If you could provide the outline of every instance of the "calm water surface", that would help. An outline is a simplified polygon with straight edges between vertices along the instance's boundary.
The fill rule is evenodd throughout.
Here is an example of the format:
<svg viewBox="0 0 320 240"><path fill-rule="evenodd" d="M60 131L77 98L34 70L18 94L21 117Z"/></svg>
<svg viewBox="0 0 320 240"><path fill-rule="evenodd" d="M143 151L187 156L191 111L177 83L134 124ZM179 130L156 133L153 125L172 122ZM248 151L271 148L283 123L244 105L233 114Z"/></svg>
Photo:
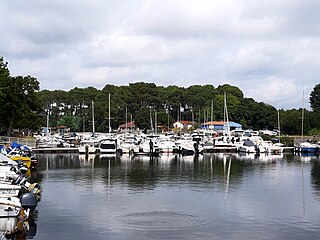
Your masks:
<svg viewBox="0 0 320 240"><path fill-rule="evenodd" d="M195 157L164 156L160 158L140 157L131 158L127 156L117 157L93 156L86 157L75 154L39 154L39 168L33 175L41 184L43 191L42 199L38 206L34 219L37 224L37 232L34 239L140 239L282 239L320 239L320 159L316 157L302 157L290 154L277 156L233 155L218 154Z"/></svg>

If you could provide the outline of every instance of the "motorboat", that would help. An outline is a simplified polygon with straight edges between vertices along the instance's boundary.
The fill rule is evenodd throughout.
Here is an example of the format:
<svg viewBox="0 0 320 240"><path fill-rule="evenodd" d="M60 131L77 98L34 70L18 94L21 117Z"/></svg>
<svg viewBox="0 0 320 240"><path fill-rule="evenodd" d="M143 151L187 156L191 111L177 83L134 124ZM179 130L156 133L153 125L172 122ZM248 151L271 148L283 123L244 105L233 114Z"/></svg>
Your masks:
<svg viewBox="0 0 320 240"><path fill-rule="evenodd" d="M177 152L177 146L175 142L171 139L159 139L157 142L157 147L160 153L172 153Z"/></svg>
<svg viewBox="0 0 320 240"><path fill-rule="evenodd" d="M31 164L32 160L31 159L31 155L27 154L22 148L18 147L11 149L7 152L6 157L7 157L21 165L21 164L27 166L29 168L31 168Z"/></svg>
<svg viewBox="0 0 320 240"><path fill-rule="evenodd" d="M14 152L16 151L11 151L13 152L10 152L7 156L11 159L17 162L21 162L19 163L22 164L28 167L29 168L31 168L31 162L32 162L30 157L26 156L23 156L18 153Z"/></svg>
<svg viewBox="0 0 320 240"><path fill-rule="evenodd" d="M103 139L99 141L99 148L100 154L113 154L117 152L117 141L116 139L106 138L108 139Z"/></svg>
<svg viewBox="0 0 320 240"><path fill-rule="evenodd" d="M239 152L250 153L254 153L258 152L258 150L257 146L253 141L249 140L245 140L241 142L243 143L238 146L238 150Z"/></svg>
<svg viewBox="0 0 320 240"><path fill-rule="evenodd" d="M137 145L133 148L133 151L134 155L149 155L156 156L160 154L157 143L155 140L156 139L144 139Z"/></svg>
<svg viewBox="0 0 320 240"><path fill-rule="evenodd" d="M298 144L297 143L295 147L294 148L295 152L304 153L317 153L319 149L319 145L314 143L312 143L305 141L307 142L302 142Z"/></svg>
<svg viewBox="0 0 320 240"><path fill-rule="evenodd" d="M283 148L282 146L278 144L274 144L270 141L264 141L266 140L262 141L258 144L257 145L258 149L260 153L266 153L277 154L281 154L283 152Z"/></svg>
<svg viewBox="0 0 320 240"><path fill-rule="evenodd" d="M126 135L122 140L121 138L119 144L118 149L121 154L128 154L133 153L133 149L135 148L137 141L135 136L133 135Z"/></svg>
<svg viewBox="0 0 320 240"><path fill-rule="evenodd" d="M84 140L80 141L80 146L79 144L78 150L80 154L92 154L96 153L98 148L99 148L99 141L98 141L95 139L87 139L89 140Z"/></svg>
<svg viewBox="0 0 320 240"><path fill-rule="evenodd" d="M218 137L214 137L212 140L212 147L211 149L211 144L207 142L205 148L204 146L204 151L209 152L231 152L235 153L237 150L236 141L234 137L235 136L220 136Z"/></svg>
<svg viewBox="0 0 320 240"><path fill-rule="evenodd" d="M193 138L190 136L184 136L177 140L176 141L177 148L179 153L183 155L194 155L195 153L199 153L203 151L202 146L197 142L193 141Z"/></svg>
<svg viewBox="0 0 320 240"><path fill-rule="evenodd" d="M7 235L13 234L19 231L26 231L27 226L24 223L34 211L36 207L39 200L38 196L39 190L35 186L30 184L28 188L33 188L31 191L23 194L19 197L12 196L8 197L0 197L0 231L5 233Z"/></svg>
<svg viewBox="0 0 320 240"><path fill-rule="evenodd" d="M5 232L6 236L14 233L18 231L19 225L23 224L23 222L27 219L29 215L29 211L23 209L23 208L20 202L20 199L16 197L10 197L6 198L0 198L0 230L1 232Z"/></svg>

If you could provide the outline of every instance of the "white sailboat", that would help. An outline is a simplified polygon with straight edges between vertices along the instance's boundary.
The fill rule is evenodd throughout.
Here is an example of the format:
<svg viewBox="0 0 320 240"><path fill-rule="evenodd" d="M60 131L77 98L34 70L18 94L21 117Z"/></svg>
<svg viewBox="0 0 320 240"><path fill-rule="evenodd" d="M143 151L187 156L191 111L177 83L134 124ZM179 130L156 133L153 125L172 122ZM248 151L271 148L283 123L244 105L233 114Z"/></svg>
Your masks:
<svg viewBox="0 0 320 240"><path fill-rule="evenodd" d="M301 137L300 141L297 141L294 148L295 152L302 153L309 153L313 154L317 153L319 149L319 145L304 140L304 90L303 93L303 104L301 116L301 123L302 127L301 132Z"/></svg>
<svg viewBox="0 0 320 240"><path fill-rule="evenodd" d="M223 135L225 135L221 137L217 137L213 138L213 152L236 152L237 150L237 146L232 143L231 138L230 126L228 114L227 103L226 93L224 93L224 121L226 129L223 130Z"/></svg>
<svg viewBox="0 0 320 240"><path fill-rule="evenodd" d="M110 123L111 119L110 116L111 112L111 108L110 93L108 97L109 98L108 120L108 135L107 137L100 140L99 143L99 150L101 155L108 154L116 154L118 147L118 142L111 134L111 127Z"/></svg>
<svg viewBox="0 0 320 240"><path fill-rule="evenodd" d="M99 142L96 137L95 134L95 129L94 110L94 102L92 99L92 134L90 138L88 139L84 139L80 141L80 146L79 144L78 150L80 154L94 154L96 153L99 146Z"/></svg>

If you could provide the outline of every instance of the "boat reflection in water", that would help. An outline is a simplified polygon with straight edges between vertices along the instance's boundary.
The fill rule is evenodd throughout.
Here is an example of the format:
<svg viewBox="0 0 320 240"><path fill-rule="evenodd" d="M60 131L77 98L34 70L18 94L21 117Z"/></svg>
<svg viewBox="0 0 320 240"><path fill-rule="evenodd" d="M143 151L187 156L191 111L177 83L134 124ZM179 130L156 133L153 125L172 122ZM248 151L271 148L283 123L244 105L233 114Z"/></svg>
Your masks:
<svg viewBox="0 0 320 240"><path fill-rule="evenodd" d="M315 153L314 152L312 153L297 152L296 154L295 152L295 156L302 161L306 162L310 162L310 161L319 159L319 156Z"/></svg>

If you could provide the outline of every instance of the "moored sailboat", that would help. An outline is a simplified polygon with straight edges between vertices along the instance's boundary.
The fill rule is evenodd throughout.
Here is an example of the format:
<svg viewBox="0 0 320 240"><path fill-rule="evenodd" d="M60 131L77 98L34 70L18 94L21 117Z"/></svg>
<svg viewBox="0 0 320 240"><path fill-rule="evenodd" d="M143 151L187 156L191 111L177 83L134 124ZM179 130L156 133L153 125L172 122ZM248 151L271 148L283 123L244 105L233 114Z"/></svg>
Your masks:
<svg viewBox="0 0 320 240"><path fill-rule="evenodd" d="M295 142L294 148L295 152L302 153L317 153L319 149L319 145L311 142L307 140L306 142L304 139L304 90L303 92L303 103L301 115L301 139Z"/></svg>

